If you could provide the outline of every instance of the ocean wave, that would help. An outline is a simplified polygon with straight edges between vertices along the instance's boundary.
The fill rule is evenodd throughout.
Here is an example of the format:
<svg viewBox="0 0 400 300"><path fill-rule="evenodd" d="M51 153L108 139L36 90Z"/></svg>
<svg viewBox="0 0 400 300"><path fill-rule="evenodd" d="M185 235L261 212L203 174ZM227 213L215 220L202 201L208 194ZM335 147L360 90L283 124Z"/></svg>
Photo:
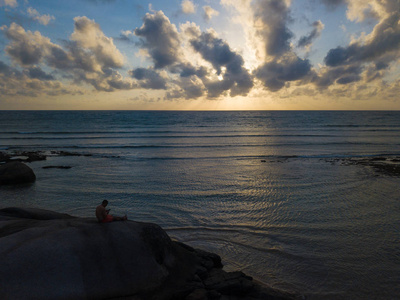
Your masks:
<svg viewBox="0 0 400 300"><path fill-rule="evenodd" d="M319 137L342 136L334 132L340 131L341 133L345 127L348 132L400 132L400 127L387 125L388 126L348 125L322 125L322 127L310 128L292 128L288 127L284 128L268 128L266 133L261 130L237 130L229 128L222 128L219 130L204 131L194 130L150 130L147 128L143 128L143 130L131 129L133 130L109 130L77 131L6 131L0 132L0 135L13 135L17 136L21 135L25 136L34 135L68 135L125 135L130 134L134 136L138 135L140 136L144 135L150 137L160 138L167 137L252 137L273 137L277 136L288 137L292 136L307 137ZM301 133L301 131L306 132L311 132L309 133ZM195 128L202 128L200 125ZM355 130L350 129L355 127Z"/></svg>
<svg viewBox="0 0 400 300"><path fill-rule="evenodd" d="M124 136L120 136L113 134L110 136L69 136L70 135L63 137L44 136L24 137L12 136L14 137L5 137L0 135L0 139L5 140L9 139L12 140L53 140L51 139L58 140L70 140L77 139L75 140L96 139L138 139L142 138L147 139L193 139L216 138L243 138L266 137L311 137L316 138L339 137L336 135L301 135L297 134L277 135L264 134L252 135L195 135L197 136L189 135L176 135L162 136L146 135Z"/></svg>

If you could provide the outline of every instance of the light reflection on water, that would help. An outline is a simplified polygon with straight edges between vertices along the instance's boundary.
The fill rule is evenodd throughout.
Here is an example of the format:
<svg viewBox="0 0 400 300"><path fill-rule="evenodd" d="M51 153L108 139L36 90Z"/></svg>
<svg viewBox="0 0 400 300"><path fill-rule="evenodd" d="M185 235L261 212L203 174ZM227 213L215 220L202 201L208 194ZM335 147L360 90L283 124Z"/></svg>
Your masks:
<svg viewBox="0 0 400 300"><path fill-rule="evenodd" d="M291 114L254 113L235 113L227 124L219 119L209 118L208 127L198 127L191 117L203 119L199 113L185 118L182 126L171 125L172 116L156 121L161 124L148 127L140 124L155 123L139 113L139 121L124 113L127 122L108 127L106 122L91 123L84 117L79 129L66 126L63 130L76 133L54 134L50 137L63 139L11 140L14 145L25 145L27 149L61 147L81 153L92 153L92 157L50 157L45 161L31 163L38 179L35 184L23 187L0 187L1 206L31 206L69 213L76 216L94 217L94 209L104 198L109 200L112 213L119 215L128 214L129 219L160 224L173 237L194 246L218 253L222 256L227 270L241 270L261 281L276 288L305 294L311 299L390 299L400 294L398 283L400 268L399 246L400 200L398 196L399 177L379 176L367 166L344 166L327 162L324 158L357 155L376 155L382 153L397 153L398 145L395 141L397 125L378 124L371 131L365 122L354 120L353 115L341 122L337 114L329 120L329 112L322 117L311 113L312 125L293 121ZM71 165L71 170L41 169L47 165ZM341 123L362 122L360 127L349 126L342 130ZM117 133L103 133L115 129ZM41 130L39 125L31 130ZM31 133L22 137L32 137Z"/></svg>
<svg viewBox="0 0 400 300"><path fill-rule="evenodd" d="M323 293L333 293L332 298L362 286L365 293L372 292L367 287L376 285L383 273L395 275L398 271L393 263L390 253L398 240L396 208L392 195L396 179L388 177L377 178L370 170L356 166L332 166L318 159L290 159L283 162L262 162L258 160L221 162L214 160L192 169L173 162L163 167L147 166L150 170L159 169L150 177L146 172L146 167L141 164L139 173L133 166L121 159L112 160L106 164L99 158L74 158L74 167L69 170L44 170L40 167L50 162L36 162L31 164L39 178L35 184L19 189L10 187L5 193L15 198L8 204L14 206L32 206L63 211L78 216L92 217L94 207L104 198L109 199L113 214L127 214L133 220L158 223L173 237L185 243L219 253L223 258L227 270L240 269L259 280L277 288L315 296L317 300ZM212 164L226 164L223 168L213 169ZM365 271L367 266L374 270L375 275ZM204 188L211 176L212 182ZM67 158L59 158L64 162Z"/></svg>

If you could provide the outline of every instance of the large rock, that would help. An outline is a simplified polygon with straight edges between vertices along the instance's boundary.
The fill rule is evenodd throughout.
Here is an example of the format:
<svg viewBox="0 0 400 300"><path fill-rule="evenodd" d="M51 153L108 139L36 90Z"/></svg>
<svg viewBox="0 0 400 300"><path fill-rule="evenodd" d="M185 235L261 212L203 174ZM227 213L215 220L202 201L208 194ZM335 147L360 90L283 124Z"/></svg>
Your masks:
<svg viewBox="0 0 400 300"><path fill-rule="evenodd" d="M35 209L7 208L0 210L0 285L1 299L100 299L117 298L141 300L218 299L227 295L237 294L246 299L289 299L289 297L272 296L254 285L250 278L241 273L227 273L222 270L220 256L194 249L186 245L172 241L166 233L158 225L128 221L100 224L93 218L77 218L64 214Z"/></svg>
<svg viewBox="0 0 400 300"><path fill-rule="evenodd" d="M36 177L32 169L26 165L20 162L14 161L16 162L11 162L0 165L0 184L11 184L30 183L35 181Z"/></svg>

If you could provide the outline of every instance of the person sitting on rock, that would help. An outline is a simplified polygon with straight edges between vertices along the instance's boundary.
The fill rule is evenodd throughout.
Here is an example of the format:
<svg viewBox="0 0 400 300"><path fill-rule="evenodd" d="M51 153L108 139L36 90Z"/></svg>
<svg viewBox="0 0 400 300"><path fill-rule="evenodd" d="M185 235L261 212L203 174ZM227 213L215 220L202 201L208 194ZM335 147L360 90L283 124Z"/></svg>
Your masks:
<svg viewBox="0 0 400 300"><path fill-rule="evenodd" d="M113 216L109 214L110 209L107 210L105 209L108 204L108 201L104 199L100 205L96 207L96 216L99 222L102 223L106 223L114 221L122 221L127 220L127 216L126 215L123 217L119 217Z"/></svg>

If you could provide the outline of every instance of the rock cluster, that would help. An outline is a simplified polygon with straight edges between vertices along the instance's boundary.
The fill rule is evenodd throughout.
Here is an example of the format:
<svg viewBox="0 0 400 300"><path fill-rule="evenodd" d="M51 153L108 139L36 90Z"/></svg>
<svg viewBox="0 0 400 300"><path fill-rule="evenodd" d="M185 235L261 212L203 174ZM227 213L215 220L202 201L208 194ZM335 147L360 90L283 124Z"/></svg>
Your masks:
<svg viewBox="0 0 400 300"><path fill-rule="evenodd" d="M15 151L11 152L0 152L0 162L8 162L12 161L27 162L46 160L46 156L43 152L39 151Z"/></svg>
<svg viewBox="0 0 400 300"><path fill-rule="evenodd" d="M84 157L92 156L92 154L86 153L82 153L63 151L56 151L54 150L49 152L39 151L26 151L12 150L7 151L0 151L0 163L8 162L12 161L27 162L41 161L46 160L48 156L64 156L62 157L71 156L86 156Z"/></svg>
<svg viewBox="0 0 400 300"><path fill-rule="evenodd" d="M248 276L241 272L225 272L222 268L221 258L215 254L192 248L184 244L172 241L168 235L156 224L144 223L129 221L100 224L93 218L78 218L49 211L34 209L8 208L0 210L0 280L3 299L109 299L113 298L141 300L153 300L264 299L293 299L292 295L285 295L258 285Z"/></svg>
<svg viewBox="0 0 400 300"><path fill-rule="evenodd" d="M371 167L378 173L390 176L400 176L400 156L379 156L377 157L371 157L349 158L338 158L327 160L326 161L332 164L340 163L340 165L348 166L351 165L358 165L362 166Z"/></svg>

